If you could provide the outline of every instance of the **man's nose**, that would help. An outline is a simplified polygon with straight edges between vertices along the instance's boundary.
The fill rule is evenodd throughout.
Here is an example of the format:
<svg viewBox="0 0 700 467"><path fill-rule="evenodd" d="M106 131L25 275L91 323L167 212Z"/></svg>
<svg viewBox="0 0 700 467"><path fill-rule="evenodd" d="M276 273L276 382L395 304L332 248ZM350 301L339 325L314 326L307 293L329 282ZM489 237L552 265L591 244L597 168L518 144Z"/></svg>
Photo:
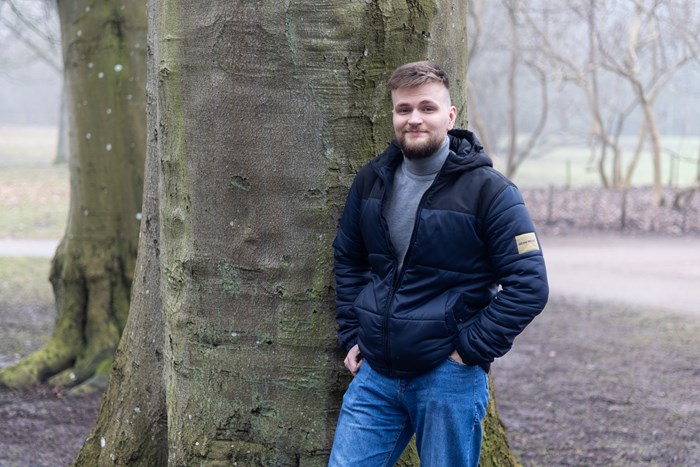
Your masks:
<svg viewBox="0 0 700 467"><path fill-rule="evenodd" d="M413 110L410 114L408 119L408 123L412 125L414 125L418 124L422 122L422 116L421 116L419 111L417 110Z"/></svg>

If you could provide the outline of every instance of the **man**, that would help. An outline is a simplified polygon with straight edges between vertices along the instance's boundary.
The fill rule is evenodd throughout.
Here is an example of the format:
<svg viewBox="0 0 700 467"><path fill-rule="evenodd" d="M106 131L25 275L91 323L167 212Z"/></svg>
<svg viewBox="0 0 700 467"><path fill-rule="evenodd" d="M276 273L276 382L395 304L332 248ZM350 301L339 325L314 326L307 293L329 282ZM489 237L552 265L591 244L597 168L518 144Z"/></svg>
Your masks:
<svg viewBox="0 0 700 467"><path fill-rule="evenodd" d="M329 466L393 466L414 433L422 467L478 465L482 437L481 426L488 399L487 373L491 362L509 351L514 339L545 306L549 294L544 262L532 222L516 187L495 170L476 137L467 130L453 130L457 109L451 104L448 77L438 66L427 61L399 66L390 77L395 142L359 172L350 190L335 242L338 336L346 352L345 366L355 376L343 399Z"/></svg>

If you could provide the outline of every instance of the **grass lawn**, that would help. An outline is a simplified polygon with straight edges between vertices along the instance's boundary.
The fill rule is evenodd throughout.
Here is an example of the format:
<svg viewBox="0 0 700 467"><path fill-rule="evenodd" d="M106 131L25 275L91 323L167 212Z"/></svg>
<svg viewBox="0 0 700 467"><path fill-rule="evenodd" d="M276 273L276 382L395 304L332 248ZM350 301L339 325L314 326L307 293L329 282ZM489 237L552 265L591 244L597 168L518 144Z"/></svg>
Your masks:
<svg viewBox="0 0 700 467"><path fill-rule="evenodd" d="M514 182L523 188L538 188L550 186L601 186L596 163L590 164L591 153L588 148L580 146L560 145L539 153L535 152L530 159L525 161L514 178ZM669 136L662 139L662 180L665 186L672 179L674 186L686 187L697 178L700 137L685 137ZM641 156L634 173L633 182L634 186L649 185L653 184L653 169L651 153L647 150ZM623 138L623 172L629 163L635 142L634 137Z"/></svg>
<svg viewBox="0 0 700 467"><path fill-rule="evenodd" d="M0 325L2 329L2 336L0 340L0 367L7 366L41 346L50 336L55 318L54 297L48 277L50 269L50 259L46 258L0 257Z"/></svg>
<svg viewBox="0 0 700 467"><path fill-rule="evenodd" d="M0 306L14 306L24 303L49 303L53 301L53 295L50 283L48 279L51 260L47 258L11 257L0 257Z"/></svg>
<svg viewBox="0 0 700 467"><path fill-rule="evenodd" d="M0 127L0 238L25 238L30 239L41 238L58 239L63 235L67 221L69 201L69 177L67 164L54 164L56 141L56 132L54 128L40 127Z"/></svg>

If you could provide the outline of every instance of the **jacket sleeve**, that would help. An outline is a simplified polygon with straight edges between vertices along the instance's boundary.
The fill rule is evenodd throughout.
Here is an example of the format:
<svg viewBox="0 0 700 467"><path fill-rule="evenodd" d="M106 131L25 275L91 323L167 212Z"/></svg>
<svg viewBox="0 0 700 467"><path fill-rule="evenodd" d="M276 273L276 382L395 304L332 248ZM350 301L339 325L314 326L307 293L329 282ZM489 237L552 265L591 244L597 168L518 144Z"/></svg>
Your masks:
<svg viewBox="0 0 700 467"><path fill-rule="evenodd" d="M336 237L333 243L334 251L336 287L336 319L338 326L338 336L340 345L346 352L356 344L359 325L353 305L358 295L368 282L370 268L367 251L361 231L361 218L362 201L360 176L358 175L352 185L347 199Z"/></svg>
<svg viewBox="0 0 700 467"><path fill-rule="evenodd" d="M549 291L544 260L532 222L519 192L514 186L509 185L497 195L489 207L485 218L484 233L490 259L496 274L499 290L489 304L477 313L474 319L461 328L455 343L455 347L465 363L487 367L494 359L502 356L510 349L516 336L540 313L546 304Z"/></svg>

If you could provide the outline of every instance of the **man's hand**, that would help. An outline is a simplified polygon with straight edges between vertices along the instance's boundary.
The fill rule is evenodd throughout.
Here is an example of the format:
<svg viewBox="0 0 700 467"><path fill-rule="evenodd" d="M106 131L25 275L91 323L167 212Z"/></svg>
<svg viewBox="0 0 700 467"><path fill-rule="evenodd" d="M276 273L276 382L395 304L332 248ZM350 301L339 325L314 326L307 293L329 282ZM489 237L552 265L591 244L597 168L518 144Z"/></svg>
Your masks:
<svg viewBox="0 0 700 467"><path fill-rule="evenodd" d="M450 358L459 363L463 365L464 365L464 363L461 357L457 351L458 350L454 350L450 355Z"/></svg>
<svg viewBox="0 0 700 467"><path fill-rule="evenodd" d="M361 364L362 364L362 360L359 347L356 343L349 351L344 361L344 365L350 372L354 377L358 371Z"/></svg>

